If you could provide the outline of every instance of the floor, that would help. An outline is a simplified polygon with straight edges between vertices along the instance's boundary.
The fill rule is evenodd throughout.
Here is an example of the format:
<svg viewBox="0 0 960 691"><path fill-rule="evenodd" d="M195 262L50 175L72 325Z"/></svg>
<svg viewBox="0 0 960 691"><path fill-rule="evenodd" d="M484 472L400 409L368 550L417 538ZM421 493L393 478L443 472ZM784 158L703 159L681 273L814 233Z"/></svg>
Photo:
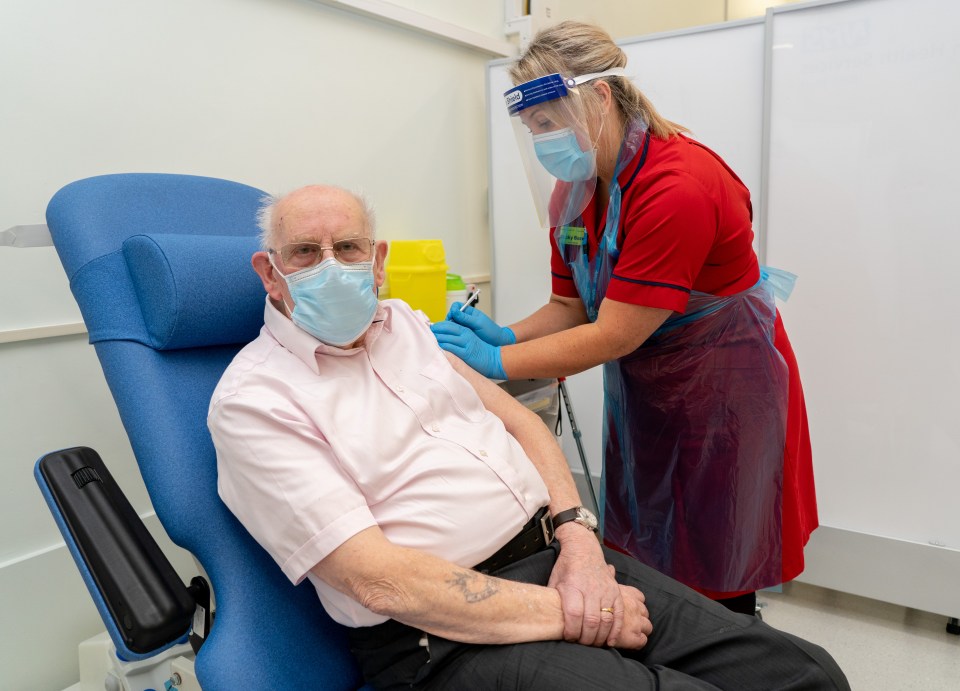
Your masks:
<svg viewBox="0 0 960 691"><path fill-rule="evenodd" d="M790 583L783 586L783 593L763 591L757 595L764 621L775 627L819 644L832 654L846 674L854 691L960 691L960 636L945 633L946 617L799 583Z"/></svg>

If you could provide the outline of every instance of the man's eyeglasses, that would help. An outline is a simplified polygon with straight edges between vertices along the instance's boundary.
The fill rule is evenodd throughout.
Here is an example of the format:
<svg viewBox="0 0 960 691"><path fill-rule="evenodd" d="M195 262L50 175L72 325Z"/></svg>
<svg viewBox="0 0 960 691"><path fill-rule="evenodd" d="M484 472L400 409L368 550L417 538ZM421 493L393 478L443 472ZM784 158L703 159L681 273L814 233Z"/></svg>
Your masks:
<svg viewBox="0 0 960 691"><path fill-rule="evenodd" d="M332 250L337 261L343 264L351 264L370 260L373 255L374 241L369 238L350 238L337 241L331 246L323 246L319 243L307 242L292 243L285 245L278 250L267 250L272 254L278 254L284 266L293 269L300 270L314 266L321 261L325 250Z"/></svg>

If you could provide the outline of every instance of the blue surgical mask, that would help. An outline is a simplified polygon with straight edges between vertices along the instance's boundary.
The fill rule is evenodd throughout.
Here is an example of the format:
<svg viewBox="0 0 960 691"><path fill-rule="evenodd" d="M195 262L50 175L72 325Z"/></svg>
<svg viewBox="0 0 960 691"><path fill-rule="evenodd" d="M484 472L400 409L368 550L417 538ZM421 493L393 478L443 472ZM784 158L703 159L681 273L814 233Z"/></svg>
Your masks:
<svg viewBox="0 0 960 691"><path fill-rule="evenodd" d="M298 326L326 344L341 347L352 344L366 331L372 322L378 303L374 288L373 262L361 262L353 264L340 264L335 258L329 258L312 267L284 276L294 303L291 319Z"/></svg>
<svg viewBox="0 0 960 691"><path fill-rule="evenodd" d="M592 148L588 151L583 151L576 136L570 128L564 128L559 130L542 134L533 135L534 148L539 161L550 174L560 180L570 182L588 180L596 175L596 151Z"/></svg>

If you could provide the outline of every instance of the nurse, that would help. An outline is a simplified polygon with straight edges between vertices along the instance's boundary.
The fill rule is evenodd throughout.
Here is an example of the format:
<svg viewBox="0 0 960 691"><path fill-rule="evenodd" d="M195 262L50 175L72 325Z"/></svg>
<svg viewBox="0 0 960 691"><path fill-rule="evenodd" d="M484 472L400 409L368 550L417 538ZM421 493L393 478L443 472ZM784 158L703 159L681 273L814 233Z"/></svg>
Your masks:
<svg viewBox="0 0 960 691"><path fill-rule="evenodd" d="M497 324L477 309L454 304L446 320L432 326L440 345L488 377L516 379L565 376L604 365L604 462L602 492L604 541L736 610L754 614L756 590L790 580L803 571L803 547L817 522L810 446L803 395L796 361L773 297L789 295L790 274L761 268L753 249L752 210L748 189L717 154L686 135L684 128L663 118L627 76L625 54L600 27L565 21L539 33L510 72L516 87L505 93L505 103L515 127L541 221L550 228L552 291L548 304L508 328Z"/></svg>

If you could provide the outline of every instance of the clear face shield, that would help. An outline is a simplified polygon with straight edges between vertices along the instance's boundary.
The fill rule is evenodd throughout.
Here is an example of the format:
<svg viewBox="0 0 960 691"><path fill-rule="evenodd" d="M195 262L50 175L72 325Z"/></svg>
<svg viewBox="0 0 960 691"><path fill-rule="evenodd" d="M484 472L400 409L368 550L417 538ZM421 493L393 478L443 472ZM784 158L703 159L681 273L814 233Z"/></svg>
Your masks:
<svg viewBox="0 0 960 691"><path fill-rule="evenodd" d="M596 148L600 130L591 135L589 114L579 86L599 77L625 75L624 68L615 68L601 72L566 78L556 73L525 82L505 92L504 96L541 224L546 228L568 224L580 216L594 194L597 176Z"/></svg>

